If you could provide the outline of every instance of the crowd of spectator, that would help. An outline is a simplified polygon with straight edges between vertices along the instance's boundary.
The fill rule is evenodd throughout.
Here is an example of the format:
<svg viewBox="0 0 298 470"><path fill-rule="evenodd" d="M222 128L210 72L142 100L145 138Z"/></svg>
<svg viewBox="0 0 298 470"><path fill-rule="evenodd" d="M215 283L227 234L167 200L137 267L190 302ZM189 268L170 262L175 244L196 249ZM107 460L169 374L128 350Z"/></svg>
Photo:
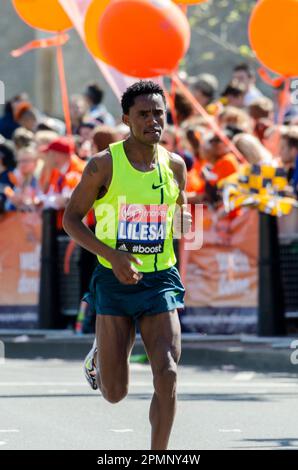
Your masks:
<svg viewBox="0 0 298 470"><path fill-rule="evenodd" d="M86 163L91 156L107 147L111 143L126 137L129 130L108 112L103 102L104 92L95 84L90 84L82 94L73 95L70 99L70 109L73 138L65 137L65 124L62 120L45 115L35 108L26 94L22 93L14 97L5 105L3 115L0 119L0 213L15 210L42 210L49 207L62 211L80 177ZM298 119L295 106L289 104L283 122L276 123L278 99L274 101L262 94L255 84L255 73L248 64L244 63L235 67L231 74L231 81L220 92L217 77L207 73L192 77L185 75L183 80L200 104L247 161L254 164L265 162L284 166L290 183L297 194L298 176ZM167 125L161 143L170 151L180 154L186 162L188 173L187 191L190 203L205 202L212 205L218 203L218 195L215 187L220 180L239 170L239 162L227 143L223 142L211 128L207 120L199 114L181 91L176 90L174 97L175 113L168 112Z"/></svg>
<svg viewBox="0 0 298 470"><path fill-rule="evenodd" d="M71 139L65 136L65 124L62 120L44 115L40 111L36 110L25 93L15 96L5 104L3 115L0 119L0 214L9 211L19 210L24 211L41 211L45 208L52 207L58 211L64 208L70 196L72 191L79 181L85 165L91 156L107 147L111 143L125 137L127 130L116 124L115 120L102 103L103 97L103 91L95 84L91 84L86 89L84 94L71 96L70 109L73 135ZM58 217L58 228L61 228L61 217Z"/></svg>

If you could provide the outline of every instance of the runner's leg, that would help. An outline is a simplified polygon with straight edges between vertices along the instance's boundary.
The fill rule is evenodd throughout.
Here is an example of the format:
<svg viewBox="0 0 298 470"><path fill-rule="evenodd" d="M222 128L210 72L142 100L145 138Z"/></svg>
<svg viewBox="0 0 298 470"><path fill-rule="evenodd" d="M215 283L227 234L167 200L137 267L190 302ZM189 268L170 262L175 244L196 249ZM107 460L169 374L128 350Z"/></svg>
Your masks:
<svg viewBox="0 0 298 470"><path fill-rule="evenodd" d="M97 382L100 390L104 398L111 403L116 403L122 400L128 394L129 376L129 358L135 339L135 324L131 318L107 315L97 315L96 324L96 336L98 347L96 360L97 372Z"/></svg>
<svg viewBox="0 0 298 470"><path fill-rule="evenodd" d="M140 330L144 345L150 361L153 374L154 393L150 408L150 422L152 427L151 442L151 450L163 450L167 449L169 439L176 411L177 400L176 395L177 367L181 353L181 329L177 310L167 312L155 315L141 317L140 322Z"/></svg>

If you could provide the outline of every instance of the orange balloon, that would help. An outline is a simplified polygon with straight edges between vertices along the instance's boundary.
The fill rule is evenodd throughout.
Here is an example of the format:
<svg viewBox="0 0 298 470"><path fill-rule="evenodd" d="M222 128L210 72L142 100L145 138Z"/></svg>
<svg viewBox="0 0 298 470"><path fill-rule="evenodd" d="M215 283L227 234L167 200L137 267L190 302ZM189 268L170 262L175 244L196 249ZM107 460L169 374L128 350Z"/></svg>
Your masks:
<svg viewBox="0 0 298 470"><path fill-rule="evenodd" d="M253 10L249 24L249 38L251 46L260 62L271 70L282 75L290 77L298 75L298 29L297 25L298 19L298 0L262 0L257 3Z"/></svg>
<svg viewBox="0 0 298 470"><path fill-rule="evenodd" d="M97 58L107 63L107 61L103 54L99 44L98 35L98 27L99 21L104 11L108 5L112 0L92 0L88 8L86 13L84 22L85 42L90 52Z"/></svg>
<svg viewBox="0 0 298 470"><path fill-rule="evenodd" d="M176 68L189 47L190 39L190 28L186 17L176 5L168 0L113 0L103 12L98 28L99 42L103 53L109 63L121 72L134 77L145 78L169 74Z"/></svg>
<svg viewBox="0 0 298 470"><path fill-rule="evenodd" d="M63 9L58 0L13 0L13 5L20 18L31 27L50 32L59 32L71 28L73 25L71 21Z"/></svg>

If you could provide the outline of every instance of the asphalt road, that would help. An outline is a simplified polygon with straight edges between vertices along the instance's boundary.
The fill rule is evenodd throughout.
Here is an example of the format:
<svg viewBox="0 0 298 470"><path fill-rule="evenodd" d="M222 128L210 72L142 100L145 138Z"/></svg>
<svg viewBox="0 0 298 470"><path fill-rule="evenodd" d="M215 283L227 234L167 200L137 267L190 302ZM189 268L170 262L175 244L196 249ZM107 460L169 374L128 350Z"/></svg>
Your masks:
<svg viewBox="0 0 298 470"><path fill-rule="evenodd" d="M54 449L139 450L150 449L150 429L148 414L153 389L150 365L131 365L130 395L117 405L108 404L98 393L89 389L81 372L81 363L58 360L7 360L5 364L0 366L0 449ZM178 410L169 449L298 449L297 405L298 385L297 376L284 374L258 374L251 372L237 372L232 366L221 369L204 369L180 366L178 391L179 397Z"/></svg>

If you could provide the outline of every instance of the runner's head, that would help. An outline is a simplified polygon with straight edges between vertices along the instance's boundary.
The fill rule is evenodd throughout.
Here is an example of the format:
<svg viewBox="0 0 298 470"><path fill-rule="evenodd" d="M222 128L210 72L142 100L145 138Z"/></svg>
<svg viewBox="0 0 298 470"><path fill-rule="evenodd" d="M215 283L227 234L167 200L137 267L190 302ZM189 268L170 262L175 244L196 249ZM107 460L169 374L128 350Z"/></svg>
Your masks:
<svg viewBox="0 0 298 470"><path fill-rule="evenodd" d="M166 100L163 90L158 84L151 81L140 81L135 83L126 90L122 97L121 103L123 112L123 121L130 129L131 136L138 141L145 144L152 145L159 143L164 126L166 114Z"/></svg>

